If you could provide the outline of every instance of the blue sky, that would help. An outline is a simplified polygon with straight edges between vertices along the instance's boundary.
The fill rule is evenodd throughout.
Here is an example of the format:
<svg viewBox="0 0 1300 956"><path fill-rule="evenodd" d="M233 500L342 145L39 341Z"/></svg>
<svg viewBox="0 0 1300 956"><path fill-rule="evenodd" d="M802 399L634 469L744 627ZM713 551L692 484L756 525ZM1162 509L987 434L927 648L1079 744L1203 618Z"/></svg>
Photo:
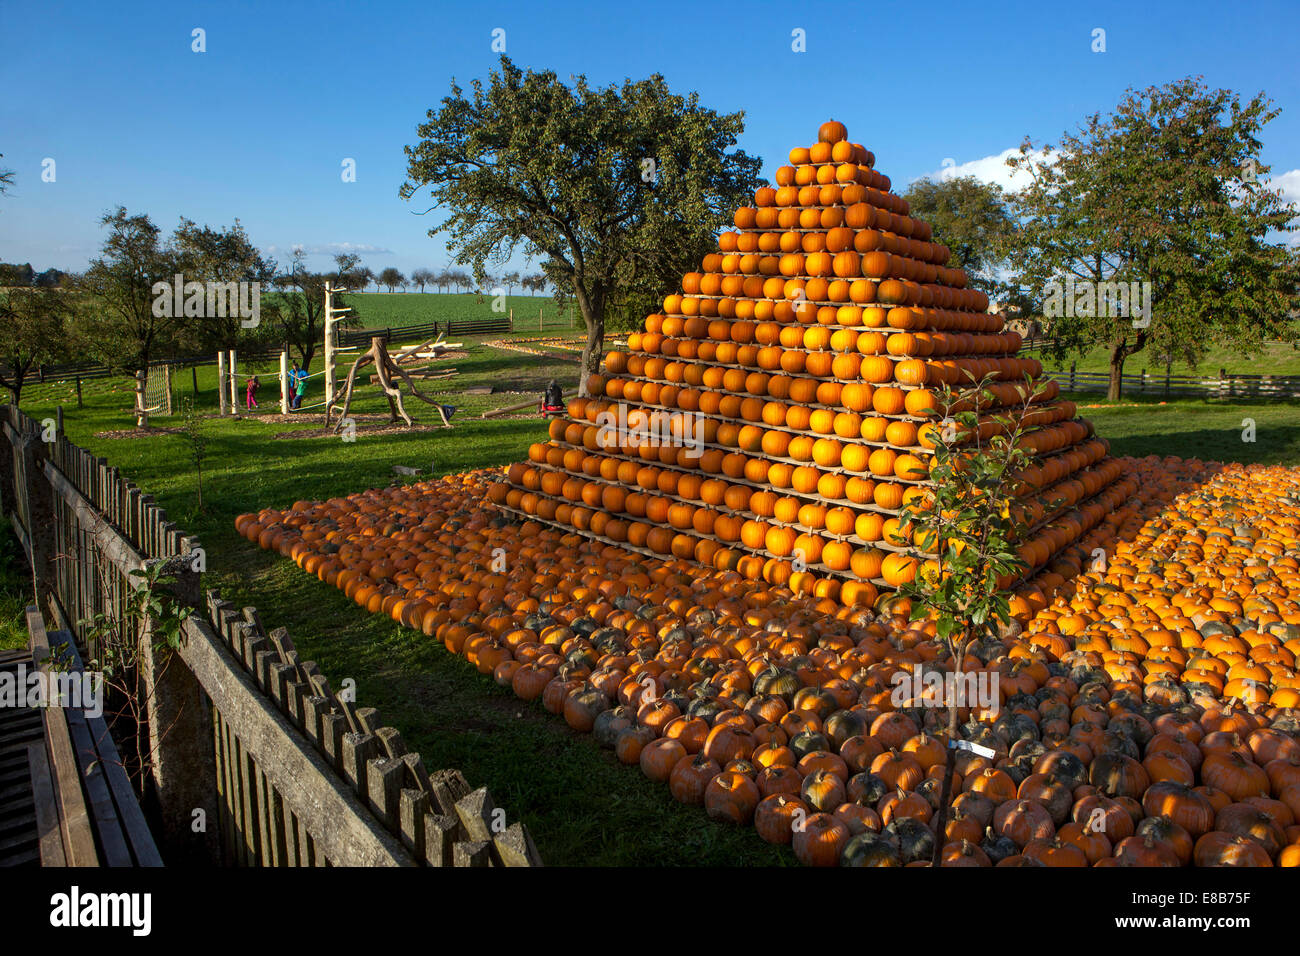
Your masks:
<svg viewBox="0 0 1300 956"><path fill-rule="evenodd" d="M225 2L116 3L4 0L0 34L0 165L17 171L16 185L0 203L0 260L81 269L101 244L100 215L118 204L149 215L169 233L182 215L216 227L240 218L256 243L283 261L300 244L323 266L335 250L355 249L370 267L439 268L450 261L442 240L426 236L434 216L416 216L427 204L397 197L406 170L402 146L414 142L416 126L456 80L464 86L497 66L491 31L504 28L508 56L522 66L584 74L597 86L661 72L676 92L696 91L710 108L747 114L741 148L762 158L768 178L793 146L815 142L817 125L830 116L847 123L851 139L867 144L898 189L952 160L958 169L993 179L1004 176L998 156L1023 140L1053 141L1091 112L1111 110L1127 87L1144 87L1195 74L1247 97L1263 89L1283 111L1265 130L1264 160L1290 199L1300 198L1300 6L1292 2L1228 5L1202 2L1046 3L643 3ZM356 160L356 182L341 181L343 159ZM195 27L206 33L206 53L191 51ZM791 50L794 29L806 32L806 53ZM42 162L53 158L55 182L42 182ZM1105 30L1105 53L1091 52L1097 28Z"/></svg>

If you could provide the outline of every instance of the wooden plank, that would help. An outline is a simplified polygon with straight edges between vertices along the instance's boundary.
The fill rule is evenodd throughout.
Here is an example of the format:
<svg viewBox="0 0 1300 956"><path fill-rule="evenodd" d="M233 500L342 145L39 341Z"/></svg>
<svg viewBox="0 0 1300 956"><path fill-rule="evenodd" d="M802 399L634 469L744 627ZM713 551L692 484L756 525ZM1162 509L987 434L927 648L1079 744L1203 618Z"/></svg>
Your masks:
<svg viewBox="0 0 1300 956"><path fill-rule="evenodd" d="M93 717L83 714L82 716L117 811L117 815L137 866L159 867L164 865L155 841L108 726L102 716ZM50 636L56 641L66 645L72 669L79 673L85 670L73 636L66 630L61 630Z"/></svg>
<svg viewBox="0 0 1300 956"><path fill-rule="evenodd" d="M42 709L45 738L62 832L61 836L68 866L98 866L99 862L90 815L82 790L79 765L63 708L47 707ZM34 659L48 660L49 650L43 622L35 607L28 607L27 612Z"/></svg>
<svg viewBox="0 0 1300 956"><path fill-rule="evenodd" d="M233 825L228 803L230 795L225 747L225 726L219 711L212 707L213 721L215 768L218 820L214 822L220 827L223 857L222 864L228 864L234 841L233 836Z"/></svg>
<svg viewBox="0 0 1300 956"><path fill-rule="evenodd" d="M416 789L405 788L401 790L399 801L399 827L403 843L416 859L422 859L425 854L425 837L424 818L429 813L430 799L428 794Z"/></svg>
<svg viewBox="0 0 1300 956"><path fill-rule="evenodd" d="M245 847L250 866L257 866L260 862L260 844L258 826L258 809L255 786L256 765L252 756L246 750L240 736L236 733L235 742L236 763L239 768L239 789L237 793L241 808L241 818L243 822L243 834Z"/></svg>
<svg viewBox="0 0 1300 956"><path fill-rule="evenodd" d="M288 834L286 824L287 811L282 796L268 781L269 793L269 813L270 829L268 845L271 866L278 867L286 866Z"/></svg>
<svg viewBox="0 0 1300 956"><path fill-rule="evenodd" d="M40 865L44 867L63 867L67 865L67 859L65 855L53 780L43 740L28 744L27 750L39 843Z"/></svg>
<svg viewBox="0 0 1300 956"><path fill-rule="evenodd" d="M207 625L193 617L185 623L186 638L179 651L202 686L276 787L318 842L323 856L340 865L410 865L414 862L399 841L385 831L326 762L256 688L248 674L234 662Z"/></svg>

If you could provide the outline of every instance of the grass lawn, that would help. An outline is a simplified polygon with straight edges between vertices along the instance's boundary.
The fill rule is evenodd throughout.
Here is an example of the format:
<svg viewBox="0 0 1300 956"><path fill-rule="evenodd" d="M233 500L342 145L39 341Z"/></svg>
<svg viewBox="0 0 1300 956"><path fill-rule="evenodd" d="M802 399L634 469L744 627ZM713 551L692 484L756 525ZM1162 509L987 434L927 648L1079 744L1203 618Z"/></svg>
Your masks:
<svg viewBox="0 0 1300 956"><path fill-rule="evenodd" d="M1173 376L1196 376L1217 377L1220 369L1224 369L1230 374L1267 375L1300 375L1300 346L1276 342L1267 344L1257 355L1248 356L1235 349L1212 347L1198 366L1194 367L1175 361L1170 371ZM1039 352L1030 353L1042 359L1046 369L1068 371L1072 361L1080 372L1109 372L1109 350L1099 348L1079 356L1067 356L1058 362ZM1153 352L1146 350L1127 358L1124 367L1124 375L1139 375L1145 368L1149 375L1163 380L1165 365Z"/></svg>
<svg viewBox="0 0 1300 956"><path fill-rule="evenodd" d="M1067 395L1079 405L1079 415L1092 421L1098 433L1109 440L1114 455L1141 457L1152 455L1250 463L1300 465L1300 401L1278 402L1225 402L1186 398L1165 403L1155 399L1125 399L1114 405L1101 402L1096 393L1077 393ZM1254 423L1253 441L1248 441L1247 424Z"/></svg>
<svg viewBox="0 0 1300 956"><path fill-rule="evenodd" d="M32 385L24 394L23 409L39 420L64 403L66 432L73 441L110 460L161 502L171 518L200 537L209 555L208 585L236 603L257 605L268 628L286 626L303 654L317 661L334 684L353 677L360 702L377 707L432 768L457 767L530 828L546 861L553 864L757 865L794 863L792 853L762 842L751 827L733 829L709 822L701 809L681 806L634 768L621 767L611 754L534 704L527 704L420 634L363 611L339 591L235 534L232 521L240 513L350 493L391 483L394 463L446 474L521 460L529 443L544 438L547 424L538 417L480 420L480 412L537 397L552 376L567 386L577 382L577 363L495 349L467 337L468 357L448 362L460 371L455 378L430 385L438 399L459 406L454 429L369 437L362 429L351 443L332 436L277 440L276 433L321 426L250 419L208 419L203 481L205 509L197 510L195 471L181 434L156 433L144 438L96 437L97 433L130 428L131 390L126 379L85 383L85 408L77 409L71 384ZM1300 463L1300 418L1295 404L1232 404L1185 399L1165 406L1150 402L1081 409L1120 455L1170 454L1243 461ZM22 640L23 571L0 579L0 642ZM372 386L353 405L359 423L387 408ZM199 406L215 411L215 368L199 369ZM264 380L263 409L279 411L274 377ZM1256 442L1241 442L1242 422L1248 416L1256 422ZM433 421L432 410L413 400L409 410L419 422ZM306 404L320 400L323 384L315 377ZM174 380L182 395L191 392L189 372ZM467 395L465 388L494 386L493 394ZM1073 396L1080 406L1098 402L1095 394ZM173 428L178 421L162 418L155 424Z"/></svg>

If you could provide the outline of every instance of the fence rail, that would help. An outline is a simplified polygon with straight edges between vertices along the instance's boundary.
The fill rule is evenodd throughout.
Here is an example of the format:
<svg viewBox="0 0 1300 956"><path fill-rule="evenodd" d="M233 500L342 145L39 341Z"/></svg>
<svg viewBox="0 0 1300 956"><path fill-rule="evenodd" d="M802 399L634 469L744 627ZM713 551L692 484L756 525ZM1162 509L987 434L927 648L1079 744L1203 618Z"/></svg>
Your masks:
<svg viewBox="0 0 1300 956"><path fill-rule="evenodd" d="M377 337L393 342L422 340L444 333L449 336L460 335L493 334L513 331L513 322L509 316L494 319L474 320L454 320L443 322L435 322L391 328L371 328L338 332L338 344L342 347L368 344L372 338Z"/></svg>
<svg viewBox="0 0 1300 956"><path fill-rule="evenodd" d="M149 783L161 809L164 841L173 851L237 865L351 865L528 866L541 861L523 824L507 822L485 788L472 790L457 770L428 771L395 728L383 726L377 711L335 694L315 663L302 659L285 630L264 631L256 608L237 608L201 586L206 557L198 541L168 520L164 509L107 463L65 439L59 417L53 431L9 405L0 421L0 510L11 516L36 578L38 599L74 638L90 668L109 642L139 643L138 669L146 692L141 726L130 727L121 766ZM175 655L154 647L147 625L136 622L129 599L137 585L130 573L160 559L175 573L174 598L196 610L182 625L184 639ZM192 822L196 808L217 824L195 838Z"/></svg>
<svg viewBox="0 0 1300 956"><path fill-rule="evenodd" d="M1171 397L1199 397L1213 399L1287 399L1300 398L1300 376L1239 375L1201 376L1175 376L1165 373L1150 374L1144 369L1138 373L1121 375L1122 394ZM1081 372L1072 364L1068 370L1050 370L1046 373L1057 380L1063 390L1076 392L1107 392L1110 384L1110 372Z"/></svg>

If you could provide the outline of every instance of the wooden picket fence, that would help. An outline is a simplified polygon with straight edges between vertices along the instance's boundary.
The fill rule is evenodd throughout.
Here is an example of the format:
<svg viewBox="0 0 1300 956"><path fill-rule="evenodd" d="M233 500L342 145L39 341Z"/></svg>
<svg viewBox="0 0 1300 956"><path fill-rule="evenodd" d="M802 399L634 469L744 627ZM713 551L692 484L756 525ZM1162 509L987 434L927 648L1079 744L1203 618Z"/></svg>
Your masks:
<svg viewBox="0 0 1300 956"><path fill-rule="evenodd" d="M377 712L337 693L313 662L302 659L285 630L264 631L256 608L237 608L201 586L206 557L198 540L174 525L155 501L106 462L65 439L60 417L38 423L9 404L0 419L0 509L9 516L32 566L42 607L77 644L90 669L109 640L136 640L130 600L136 584L130 573L162 560L174 575L177 601L196 610L184 623L180 649L166 661L145 634L138 665L147 688L147 726L127 728L130 738L121 742L126 769L147 777L161 810L162 844L181 856L237 865L354 865L531 866L541 861L524 825L508 822L485 788L473 790L455 769L428 773L418 754L408 751L398 730L383 725ZM192 824L196 808L217 824L195 839Z"/></svg>

